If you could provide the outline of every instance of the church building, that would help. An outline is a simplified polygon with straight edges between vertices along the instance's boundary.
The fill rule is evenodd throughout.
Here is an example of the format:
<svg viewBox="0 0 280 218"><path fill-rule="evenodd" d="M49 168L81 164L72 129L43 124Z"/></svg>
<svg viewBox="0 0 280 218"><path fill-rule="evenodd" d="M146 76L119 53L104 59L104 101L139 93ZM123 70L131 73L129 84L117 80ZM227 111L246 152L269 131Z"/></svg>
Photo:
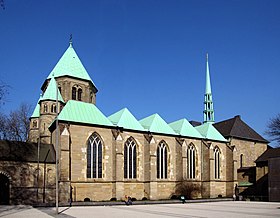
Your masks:
<svg viewBox="0 0 280 218"><path fill-rule="evenodd" d="M46 145L53 145L58 155L59 202L64 203L71 201L98 201L121 200L126 194L137 200L147 199L152 200L168 199L183 194L175 188L182 182L189 187L193 185L200 188L193 194L192 198L205 198L232 197L235 192L236 185L245 188L254 185L257 175L251 173L252 169L256 166L255 161L262 153L266 151L268 142L237 116L224 121L215 123L208 59L208 54L206 61L206 85L204 98L203 123L193 122L183 119L168 123L158 114L153 114L140 120L136 119L131 111L125 108L106 117L98 108L96 99L98 91L95 85L75 51L71 41L69 46L41 86L41 95L30 119L29 143ZM49 196L44 198L46 202L54 202L54 186L42 183L39 192ZM40 164L41 177L47 177L48 169L43 170L44 166ZM54 162L49 167L53 175L49 178L55 178ZM3 170L0 164L0 176ZM13 189L12 180L9 188ZM6 176L10 172L5 172Z"/></svg>

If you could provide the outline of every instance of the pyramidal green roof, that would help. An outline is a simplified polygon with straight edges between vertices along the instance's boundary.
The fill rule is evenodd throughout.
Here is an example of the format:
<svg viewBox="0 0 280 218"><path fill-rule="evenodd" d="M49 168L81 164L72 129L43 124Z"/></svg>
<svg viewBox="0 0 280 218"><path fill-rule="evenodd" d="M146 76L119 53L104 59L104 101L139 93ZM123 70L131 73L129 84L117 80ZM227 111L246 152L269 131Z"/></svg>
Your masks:
<svg viewBox="0 0 280 218"><path fill-rule="evenodd" d="M40 97L32 114L30 118L36 118L40 117L40 106L39 102L40 102L42 96L40 96Z"/></svg>
<svg viewBox="0 0 280 218"><path fill-rule="evenodd" d="M54 77L66 76L70 76L76 78L87 80L91 82L94 86L94 84L90 77L79 58L72 45L72 43L71 42L68 48L64 53L58 62L49 75L48 78L49 80L54 74Z"/></svg>
<svg viewBox="0 0 280 218"><path fill-rule="evenodd" d="M134 116L131 113L127 108L125 108L109 116L108 118L114 125L128 129L143 131L144 131L144 129Z"/></svg>
<svg viewBox="0 0 280 218"><path fill-rule="evenodd" d="M189 121L185 119L181 119L168 124L170 125L169 126L177 133L183 136L193 137L198 138L202 138L201 134L188 122Z"/></svg>
<svg viewBox="0 0 280 218"><path fill-rule="evenodd" d="M89 124L93 124L107 126L113 126L113 125L108 119L94 104L77 101L73 100L69 100L63 109L58 116L58 120L65 121L76 122Z"/></svg>
<svg viewBox="0 0 280 218"><path fill-rule="evenodd" d="M171 127L157 114L154 114L150 116L142 119L142 120L139 121L142 126L147 130L151 132L160 133L168 134L177 135Z"/></svg>
<svg viewBox="0 0 280 218"><path fill-rule="evenodd" d="M198 131L201 135L207 139L215 140L219 141L223 141L225 142L227 141L212 124L213 123L205 123L199 126L196 126L195 129L198 130Z"/></svg>
<svg viewBox="0 0 280 218"><path fill-rule="evenodd" d="M57 87L57 84L54 78L55 77L51 77L51 79L47 87L47 88L42 97L40 100L52 100L56 101L56 96L58 90L58 101L64 102L64 101Z"/></svg>

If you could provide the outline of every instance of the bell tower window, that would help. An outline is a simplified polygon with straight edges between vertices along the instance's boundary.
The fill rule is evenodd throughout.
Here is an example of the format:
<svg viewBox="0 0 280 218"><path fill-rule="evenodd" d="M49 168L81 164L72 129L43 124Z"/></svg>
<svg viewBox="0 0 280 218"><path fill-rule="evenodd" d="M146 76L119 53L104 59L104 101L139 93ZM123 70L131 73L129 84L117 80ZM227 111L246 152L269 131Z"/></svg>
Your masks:
<svg viewBox="0 0 280 218"><path fill-rule="evenodd" d="M75 100L76 100L76 93L77 91L76 87L72 87L72 99Z"/></svg>
<svg viewBox="0 0 280 218"><path fill-rule="evenodd" d="M44 113L47 113L48 112L48 108L46 104L44 104L43 109Z"/></svg>
<svg viewBox="0 0 280 218"><path fill-rule="evenodd" d="M78 100L81 101L82 99L82 89L80 87L78 90Z"/></svg>

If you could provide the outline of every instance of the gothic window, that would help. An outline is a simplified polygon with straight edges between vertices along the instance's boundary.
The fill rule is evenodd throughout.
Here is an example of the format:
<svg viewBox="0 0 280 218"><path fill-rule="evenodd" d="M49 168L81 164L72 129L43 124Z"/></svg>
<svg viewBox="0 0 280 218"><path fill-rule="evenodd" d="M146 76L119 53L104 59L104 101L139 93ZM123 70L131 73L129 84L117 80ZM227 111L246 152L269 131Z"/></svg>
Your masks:
<svg viewBox="0 0 280 218"><path fill-rule="evenodd" d="M220 158L221 154L220 151L218 147L215 147L214 152L214 178L216 179L220 179L220 160L221 156Z"/></svg>
<svg viewBox="0 0 280 218"><path fill-rule="evenodd" d="M136 177L136 163L137 157L136 144L133 138L131 137L125 142L124 149L124 178L129 179L135 179Z"/></svg>
<svg viewBox="0 0 280 218"><path fill-rule="evenodd" d="M166 144L162 141L163 142L160 142L157 148L157 178L160 179L166 179L167 177L167 157L168 153Z"/></svg>
<svg viewBox="0 0 280 218"><path fill-rule="evenodd" d="M81 101L82 99L82 89L80 87L78 90L78 100Z"/></svg>
<svg viewBox="0 0 280 218"><path fill-rule="evenodd" d="M43 108L44 113L47 113L48 112L48 108L46 103L45 105L44 103Z"/></svg>
<svg viewBox="0 0 280 218"><path fill-rule="evenodd" d="M56 113L56 105L54 104L52 104L51 108L51 112L54 113Z"/></svg>
<svg viewBox="0 0 280 218"><path fill-rule="evenodd" d="M191 179L195 179L195 173L196 163L195 165L196 161L195 162L196 158L196 151L194 145L190 145L187 150L187 178Z"/></svg>
<svg viewBox="0 0 280 218"><path fill-rule="evenodd" d="M76 100L76 93L77 91L76 87L72 87L72 99L75 100Z"/></svg>
<svg viewBox="0 0 280 218"><path fill-rule="evenodd" d="M93 133L90 137L88 141L87 152L87 178L102 178L102 143L100 137L97 133Z"/></svg>

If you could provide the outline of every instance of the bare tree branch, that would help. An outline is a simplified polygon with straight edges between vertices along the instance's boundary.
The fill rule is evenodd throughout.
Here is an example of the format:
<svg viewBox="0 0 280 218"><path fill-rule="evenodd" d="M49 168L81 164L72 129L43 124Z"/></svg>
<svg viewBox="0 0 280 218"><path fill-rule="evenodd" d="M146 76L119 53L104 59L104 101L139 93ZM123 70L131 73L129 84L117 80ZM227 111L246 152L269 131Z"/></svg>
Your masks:
<svg viewBox="0 0 280 218"><path fill-rule="evenodd" d="M280 147L280 114L280 112L277 116L271 119L270 120L267 126L267 129L265 133L266 134L270 137L272 141L276 141L279 145Z"/></svg>
<svg viewBox="0 0 280 218"><path fill-rule="evenodd" d="M5 140L26 141L28 137L29 127L29 118L31 110L31 106L25 103L22 103L18 109L10 112L9 116L3 115L5 114L0 114L0 138Z"/></svg>

